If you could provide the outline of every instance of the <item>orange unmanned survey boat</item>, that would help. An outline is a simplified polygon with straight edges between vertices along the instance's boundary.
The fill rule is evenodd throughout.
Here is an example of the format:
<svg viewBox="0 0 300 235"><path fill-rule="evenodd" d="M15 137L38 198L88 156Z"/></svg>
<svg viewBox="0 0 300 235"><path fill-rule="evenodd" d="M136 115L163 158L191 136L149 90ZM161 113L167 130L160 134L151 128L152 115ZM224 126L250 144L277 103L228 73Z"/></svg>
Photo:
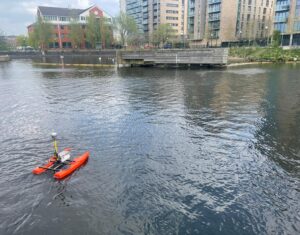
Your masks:
<svg viewBox="0 0 300 235"><path fill-rule="evenodd" d="M49 159L47 163L42 166L36 168L31 172L34 174L38 175L43 173L46 171L53 171L54 173L54 178L57 179L62 179L68 176L72 173L77 169L81 167L84 163L86 163L89 157L89 152L86 152L80 156L75 158L72 161L70 158L70 153L71 149L69 148L63 149L65 150L59 153L58 154L58 150L56 140L56 133L52 133L52 137L54 141L54 146L55 150L54 155Z"/></svg>

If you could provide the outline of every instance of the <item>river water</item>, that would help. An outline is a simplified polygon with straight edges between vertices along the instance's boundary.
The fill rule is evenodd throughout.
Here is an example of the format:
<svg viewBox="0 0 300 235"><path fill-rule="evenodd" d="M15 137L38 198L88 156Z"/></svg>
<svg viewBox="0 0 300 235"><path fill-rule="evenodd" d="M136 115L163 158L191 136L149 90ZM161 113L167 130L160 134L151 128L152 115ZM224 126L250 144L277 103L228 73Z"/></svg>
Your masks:
<svg viewBox="0 0 300 235"><path fill-rule="evenodd" d="M0 234L179 234L300 234L300 65L270 65L230 68L222 70L202 69L198 70L149 68L97 69L37 67L29 60L18 60L0 64L0 171ZM50 134L54 131L58 132L59 148L72 147L73 157L89 149L91 155L87 164L64 181L55 181L50 173L37 176L31 173L32 169L46 161L53 151Z"/></svg>

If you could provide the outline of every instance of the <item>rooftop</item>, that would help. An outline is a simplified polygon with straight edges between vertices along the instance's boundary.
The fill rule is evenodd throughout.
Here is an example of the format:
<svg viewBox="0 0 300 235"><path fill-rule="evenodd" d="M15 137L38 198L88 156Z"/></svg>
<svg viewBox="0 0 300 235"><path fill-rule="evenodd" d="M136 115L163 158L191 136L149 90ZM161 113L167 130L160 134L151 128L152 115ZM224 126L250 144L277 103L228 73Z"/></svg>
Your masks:
<svg viewBox="0 0 300 235"><path fill-rule="evenodd" d="M50 16L77 16L79 15L90 8L92 7L90 7L86 9L80 9L66 8L54 7L38 6L39 11L40 9L41 14L45 16L45 15Z"/></svg>

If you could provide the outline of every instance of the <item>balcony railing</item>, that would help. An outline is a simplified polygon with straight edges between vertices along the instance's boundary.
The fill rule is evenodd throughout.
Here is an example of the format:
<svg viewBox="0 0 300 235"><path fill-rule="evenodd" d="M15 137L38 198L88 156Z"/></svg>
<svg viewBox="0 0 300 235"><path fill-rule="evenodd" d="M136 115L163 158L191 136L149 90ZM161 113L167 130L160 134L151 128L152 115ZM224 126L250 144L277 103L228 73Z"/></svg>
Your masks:
<svg viewBox="0 0 300 235"><path fill-rule="evenodd" d="M276 8L277 13L279 11L289 11L290 9L290 5L277 5Z"/></svg>
<svg viewBox="0 0 300 235"><path fill-rule="evenodd" d="M221 0L209 0L208 3L208 4L212 4L221 3Z"/></svg>
<svg viewBox="0 0 300 235"><path fill-rule="evenodd" d="M209 16L208 21L219 21L220 19L220 17L210 17Z"/></svg>
<svg viewBox="0 0 300 235"><path fill-rule="evenodd" d="M284 23L288 22L288 18L286 17L278 17L274 19L274 23Z"/></svg>

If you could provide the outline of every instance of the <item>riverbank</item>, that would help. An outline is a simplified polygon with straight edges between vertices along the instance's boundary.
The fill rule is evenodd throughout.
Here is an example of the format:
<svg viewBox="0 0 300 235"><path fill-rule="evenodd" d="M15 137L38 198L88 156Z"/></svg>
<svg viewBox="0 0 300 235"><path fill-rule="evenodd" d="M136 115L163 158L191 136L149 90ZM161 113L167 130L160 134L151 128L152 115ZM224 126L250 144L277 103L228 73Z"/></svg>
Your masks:
<svg viewBox="0 0 300 235"><path fill-rule="evenodd" d="M122 64L139 66L155 64L169 64L177 66L182 63L189 65L194 63L198 59L203 58L203 55L191 55L187 55L191 50L167 50L157 51L158 50L133 51L101 50L103 51L49 51L43 55L39 52L30 52L26 53L14 52L10 52L9 58L14 59L32 59L36 65L47 66L62 66L63 63L64 66L83 67L112 67L116 64L122 65ZM277 47L259 48L261 47L239 47L237 48L230 48L228 51L228 58L222 62L229 67L236 66L240 66L252 64L275 63L300 63L300 49L293 49L287 50ZM205 61L199 61L198 63L202 65L209 62L205 58ZM117 55L122 55L123 55L121 60L117 59ZM169 58L163 58L161 57L166 54ZM0 52L0 56L4 56L4 54ZM157 57L160 61L155 61Z"/></svg>
<svg viewBox="0 0 300 235"><path fill-rule="evenodd" d="M230 48L229 53L229 64L249 63L253 62L260 63L264 62L269 63L280 63L295 62L299 62L300 60L300 49L292 49L286 50L282 48L276 47L269 47L265 48L255 47L240 47L238 48Z"/></svg>

